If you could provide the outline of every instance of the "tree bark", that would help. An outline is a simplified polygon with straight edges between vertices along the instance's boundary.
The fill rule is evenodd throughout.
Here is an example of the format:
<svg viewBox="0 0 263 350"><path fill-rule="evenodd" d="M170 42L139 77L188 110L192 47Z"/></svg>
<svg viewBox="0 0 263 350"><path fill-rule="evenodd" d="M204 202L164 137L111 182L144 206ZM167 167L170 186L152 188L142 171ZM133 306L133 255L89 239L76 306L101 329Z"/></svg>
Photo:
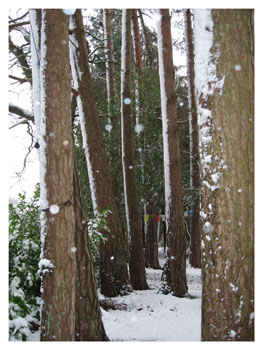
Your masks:
<svg viewBox="0 0 263 350"><path fill-rule="evenodd" d="M201 238L200 215L200 174L199 165L200 161L199 154L199 140L197 116L197 111L195 97L195 85L194 58L193 35L191 15L190 8L185 13L186 38L188 57L188 82L189 86L188 90L189 92L188 96L189 102L189 114L190 146L190 188L195 192L193 209L193 213L190 226L191 238L190 255L189 260L191 265L196 268L201 268Z"/></svg>
<svg viewBox="0 0 263 350"><path fill-rule="evenodd" d="M131 98L131 10L127 9L123 9L123 22L122 33L123 37L122 42L122 59L121 94L121 115L122 137L122 158L124 182L124 189L126 213L128 233L130 242L129 247L129 258L130 276L132 287L135 289L146 289L147 287L145 272L145 268L143 248L143 243L141 226L136 185L136 179L134 153L133 128L132 121Z"/></svg>
<svg viewBox="0 0 263 350"><path fill-rule="evenodd" d="M158 255L158 251L157 230L157 223L155 215L155 209L154 200L151 196L151 200L147 207L147 214L153 215L155 216L150 216L149 220L146 222L145 233L145 266L148 267L155 269L159 269L161 268L159 264Z"/></svg>
<svg viewBox="0 0 263 350"><path fill-rule="evenodd" d="M110 209L112 213L108 215L107 220L110 231L107 235L107 241L101 244L101 267L100 271L101 277L101 291L104 296L115 296L121 293L127 289L129 284L127 266L127 259L125 251L125 243L120 220L118 213L109 170L97 113L88 60L88 54L81 10L77 10L72 17L72 24L73 28L71 32L71 64L73 75L74 83L78 92L77 100L80 117L83 140L83 145L85 152L92 196L93 208L95 215L100 211Z"/></svg>
<svg viewBox="0 0 263 350"><path fill-rule="evenodd" d="M167 256L163 274L164 284L163 289L174 294L175 296L182 297L187 293L186 268L186 239L181 182L181 169L180 152L179 131L176 112L176 103L175 80L172 52L170 17L168 9L160 9L161 20L157 22L158 36L158 45L159 67L161 92L164 152L165 195L167 244Z"/></svg>
<svg viewBox="0 0 263 350"><path fill-rule="evenodd" d="M211 45L207 70L214 73L207 80L215 84L208 83L201 88L200 84L197 80L199 105L200 135L202 170L202 190L203 196L202 215L205 219L202 237L202 272L203 286L202 309L202 340L211 341L248 341L254 340L254 43L253 10L223 10L195 10L195 42L199 53L198 46L199 41L204 42L204 34L211 41ZM203 59L203 55L196 54L196 78L199 74L199 64Z"/></svg>
<svg viewBox="0 0 263 350"><path fill-rule="evenodd" d="M71 250L75 245L75 219L74 208L72 204L74 159L73 148L73 141L71 129L71 119L70 100L71 88L69 64L68 31L68 17L60 10L42 10L41 59L40 63L41 91L41 116L42 130L41 137L45 140L39 144L42 148L40 160L41 166L41 191L46 197L48 207L41 209L45 214L46 224L41 240L42 245L41 262L40 268L43 274L42 287L42 311L41 340L46 341L75 341L75 310L76 288L76 262L75 253ZM43 125L45 125L45 131L43 134ZM43 160L46 164L43 169ZM42 157L45 152L45 158Z"/></svg>
<svg viewBox="0 0 263 350"><path fill-rule="evenodd" d="M74 164L73 189L73 193L75 214L75 242L77 266L76 294L75 305L76 309L75 326L75 341L99 341L108 340L102 322L100 309L94 272L88 237L88 231L85 218L81 196L81 192L76 164Z"/></svg>
<svg viewBox="0 0 263 350"><path fill-rule="evenodd" d="M106 47L106 72L107 92L108 102L111 119L113 118L112 107L112 105L116 99L117 93L114 75L115 73L114 53L113 44L112 34L111 17L111 10L109 9L105 9L103 10L104 22L104 35Z"/></svg>

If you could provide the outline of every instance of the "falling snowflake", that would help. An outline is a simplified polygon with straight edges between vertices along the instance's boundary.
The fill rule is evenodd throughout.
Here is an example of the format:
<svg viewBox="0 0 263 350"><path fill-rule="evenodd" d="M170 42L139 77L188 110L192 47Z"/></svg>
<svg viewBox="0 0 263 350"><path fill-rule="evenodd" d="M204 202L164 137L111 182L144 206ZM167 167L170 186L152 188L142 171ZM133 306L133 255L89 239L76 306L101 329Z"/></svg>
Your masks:
<svg viewBox="0 0 263 350"><path fill-rule="evenodd" d="M59 210L59 206L54 204L55 205L51 205L49 209L50 213L54 215L58 213L60 209Z"/></svg>

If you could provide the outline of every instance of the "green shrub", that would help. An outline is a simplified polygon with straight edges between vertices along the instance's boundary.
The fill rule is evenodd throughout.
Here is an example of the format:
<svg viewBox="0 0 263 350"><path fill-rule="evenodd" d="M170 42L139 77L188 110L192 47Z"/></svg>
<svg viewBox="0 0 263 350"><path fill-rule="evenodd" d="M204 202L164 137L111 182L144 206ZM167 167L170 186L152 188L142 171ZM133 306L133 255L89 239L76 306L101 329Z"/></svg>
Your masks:
<svg viewBox="0 0 263 350"><path fill-rule="evenodd" d="M9 204L9 334L10 340L18 340L22 341L31 340L32 332L38 328L39 321L40 299L40 277L37 272L40 253L40 232L39 209L39 185L37 185L33 198L27 202L24 194L18 194L18 204Z"/></svg>

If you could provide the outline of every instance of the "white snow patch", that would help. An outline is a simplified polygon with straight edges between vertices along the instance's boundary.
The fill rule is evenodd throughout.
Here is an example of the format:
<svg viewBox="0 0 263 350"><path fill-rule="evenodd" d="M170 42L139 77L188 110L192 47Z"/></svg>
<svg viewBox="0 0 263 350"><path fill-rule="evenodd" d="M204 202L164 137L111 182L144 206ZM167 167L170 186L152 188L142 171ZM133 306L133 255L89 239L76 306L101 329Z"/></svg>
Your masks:
<svg viewBox="0 0 263 350"><path fill-rule="evenodd" d="M120 297L109 298L114 302L120 304L125 304L127 310L102 310L102 317L106 332L111 341L201 341L201 295L202 291L201 282L201 270L187 266L187 279L189 290L189 294L193 296L193 299L185 298L178 298L171 295L165 295L158 292L161 285L161 278L162 270L146 269L147 282L150 289L141 291L137 290L128 295ZM164 261L163 257L163 248L159 250L160 264L162 267Z"/></svg>

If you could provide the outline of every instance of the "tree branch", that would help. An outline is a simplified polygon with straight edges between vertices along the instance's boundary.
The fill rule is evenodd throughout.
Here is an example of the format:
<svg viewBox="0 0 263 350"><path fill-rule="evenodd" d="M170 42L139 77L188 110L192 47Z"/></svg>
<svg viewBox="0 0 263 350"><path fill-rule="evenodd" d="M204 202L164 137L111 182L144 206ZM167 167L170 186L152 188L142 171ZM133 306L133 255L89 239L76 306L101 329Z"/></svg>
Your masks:
<svg viewBox="0 0 263 350"><path fill-rule="evenodd" d="M32 112L30 111L28 111L18 106L11 103L9 103L9 112L18 115L20 117L24 118L29 121L32 121L34 124L34 116Z"/></svg>

